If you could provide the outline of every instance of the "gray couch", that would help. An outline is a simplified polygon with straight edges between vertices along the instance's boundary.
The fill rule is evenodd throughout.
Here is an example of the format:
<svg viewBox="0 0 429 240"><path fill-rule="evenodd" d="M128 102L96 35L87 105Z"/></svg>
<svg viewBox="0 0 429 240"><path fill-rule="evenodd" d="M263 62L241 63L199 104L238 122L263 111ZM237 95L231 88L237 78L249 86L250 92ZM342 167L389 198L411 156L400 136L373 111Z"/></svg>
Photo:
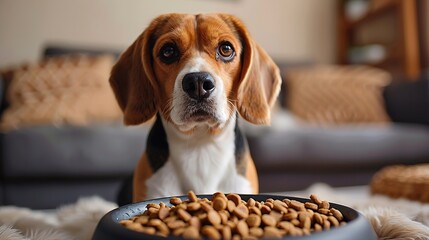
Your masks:
<svg viewBox="0 0 429 240"><path fill-rule="evenodd" d="M120 123L92 124L86 127L66 126L61 127L49 126L30 127L0 134L0 205L15 205L34 208L53 208L63 204L74 202L81 196L97 195L114 202L120 195L122 204L129 202L130 186L130 177L137 161L144 150L148 129L144 127L125 127ZM405 163L409 164L429 162L429 123L425 122L425 117L418 116L417 122L412 119L393 124L389 127L367 126L356 127L346 126L323 128L304 126L294 128L264 129L256 134L248 132L248 139L252 155L258 170L261 192L276 192L301 189L315 182L325 182L334 186L359 185L368 184L374 172L389 164ZM45 55L68 53L77 49L49 48ZM4 110L4 89L3 87L2 105ZM394 105L386 104L401 113ZM391 99L395 99L394 95L385 99Z"/></svg>
<svg viewBox="0 0 429 240"><path fill-rule="evenodd" d="M106 122L104 123L94 123L88 126L55 126L47 125L22 128L12 131L0 133L0 205L14 205L39 209L54 208L62 204L75 202L80 196L87 196L98 195L110 201L115 201L123 181L131 172L145 147L148 128L144 127L126 127L120 122ZM65 54L83 52L89 54L109 53L117 56L120 53L109 50L97 50L51 46L45 49L43 57L50 57ZM1 105L0 116L8 104L5 97L7 86L0 76L0 93Z"/></svg>

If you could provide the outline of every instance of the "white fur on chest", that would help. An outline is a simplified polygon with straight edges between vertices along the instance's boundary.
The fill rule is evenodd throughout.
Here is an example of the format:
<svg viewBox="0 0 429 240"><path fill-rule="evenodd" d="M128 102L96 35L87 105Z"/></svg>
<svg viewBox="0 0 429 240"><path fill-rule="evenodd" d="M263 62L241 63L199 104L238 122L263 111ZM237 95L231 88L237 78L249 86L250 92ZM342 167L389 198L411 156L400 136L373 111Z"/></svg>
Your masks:
<svg viewBox="0 0 429 240"><path fill-rule="evenodd" d="M185 194L191 190L199 194L211 194L217 191L228 192L251 193L251 186L247 179L243 176L237 173L235 156L235 138L234 129L236 120L235 115L221 133L217 135L210 135L204 127L198 130L193 135L185 135L179 132L163 120L163 124L167 135L167 139L169 146L170 155L165 165L161 168L150 178L146 181L147 193L147 198L151 198Z"/></svg>

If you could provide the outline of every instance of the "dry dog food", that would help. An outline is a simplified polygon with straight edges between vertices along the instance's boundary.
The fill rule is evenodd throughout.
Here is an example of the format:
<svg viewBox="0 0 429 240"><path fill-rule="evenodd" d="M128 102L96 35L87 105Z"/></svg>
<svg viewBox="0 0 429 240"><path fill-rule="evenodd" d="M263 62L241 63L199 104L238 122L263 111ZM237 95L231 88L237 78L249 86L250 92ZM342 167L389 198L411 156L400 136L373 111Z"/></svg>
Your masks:
<svg viewBox="0 0 429 240"><path fill-rule="evenodd" d="M186 239L199 239L203 238L216 239L247 239L270 238L281 238L286 235L297 236L309 235L313 232L321 231L346 224L343 215L339 210L332 208L328 202L321 200L315 195L310 195L310 201L303 203L291 199L275 200L270 198L260 202L251 198L244 202L238 194L225 194L218 192L212 195L211 199L200 199L192 191L188 193L188 200L183 201L179 198L170 198L171 208L164 203L157 204L153 203L147 204L144 214L120 222L123 226L136 231L148 234L154 234L166 237L170 235L175 236L180 236Z"/></svg>

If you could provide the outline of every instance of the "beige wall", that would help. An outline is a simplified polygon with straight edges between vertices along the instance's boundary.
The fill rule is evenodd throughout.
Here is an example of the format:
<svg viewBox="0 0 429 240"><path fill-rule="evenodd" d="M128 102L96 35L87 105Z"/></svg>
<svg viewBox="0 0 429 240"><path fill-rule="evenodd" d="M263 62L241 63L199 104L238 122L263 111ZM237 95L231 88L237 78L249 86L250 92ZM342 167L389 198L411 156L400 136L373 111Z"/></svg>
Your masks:
<svg viewBox="0 0 429 240"><path fill-rule="evenodd" d="M37 59L44 44L48 42L61 42L83 46L113 47L122 49L129 45L148 24L150 20L161 13L174 12L228 12L236 15L244 21L255 39L276 59L294 61L335 62L336 23L335 8L336 0L182 0L0 0L0 67Z"/></svg>

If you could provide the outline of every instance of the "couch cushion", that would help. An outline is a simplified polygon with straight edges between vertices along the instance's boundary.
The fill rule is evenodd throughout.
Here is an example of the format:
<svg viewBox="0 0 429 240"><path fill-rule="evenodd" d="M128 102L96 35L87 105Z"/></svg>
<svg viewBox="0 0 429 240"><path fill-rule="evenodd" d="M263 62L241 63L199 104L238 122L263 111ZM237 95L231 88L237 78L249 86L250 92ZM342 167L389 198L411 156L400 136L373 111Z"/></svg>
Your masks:
<svg viewBox="0 0 429 240"><path fill-rule="evenodd" d="M370 170L377 169L385 165L400 163L414 163L427 162L429 158L429 128L417 125L402 125L396 124L389 126L379 126L375 125L361 126L341 126L324 128L308 126L302 126L289 129L278 130L272 129L268 132L257 137L249 137L249 144L252 155L258 170L274 172L297 171L306 172L332 172Z"/></svg>
<svg viewBox="0 0 429 240"><path fill-rule="evenodd" d="M114 176L126 176L131 174L146 145L147 127L124 127L119 123L114 125L106 124L94 124L89 127L69 126L56 127L50 126L39 126L19 129L5 133L1 133L3 172L5 178L68 178L77 177L96 178Z"/></svg>
<svg viewBox="0 0 429 240"><path fill-rule="evenodd" d="M9 105L2 115L1 126L3 130L15 129L20 127L43 124L53 124L58 125L65 124L84 125L96 121L105 120L120 119L121 113L109 84L108 80L113 61L113 57L109 55L96 56L80 55L71 55L69 56L53 57L34 64L25 65L14 70L7 92L7 100Z"/></svg>
<svg viewBox="0 0 429 240"><path fill-rule="evenodd" d="M319 65L310 67L291 69L286 70L285 79L287 87L287 92L285 96L286 105L288 109L303 121L320 124L357 123L389 122L389 118L384 108L382 93L383 88L390 83L391 77L386 71L366 66L344 66Z"/></svg>

